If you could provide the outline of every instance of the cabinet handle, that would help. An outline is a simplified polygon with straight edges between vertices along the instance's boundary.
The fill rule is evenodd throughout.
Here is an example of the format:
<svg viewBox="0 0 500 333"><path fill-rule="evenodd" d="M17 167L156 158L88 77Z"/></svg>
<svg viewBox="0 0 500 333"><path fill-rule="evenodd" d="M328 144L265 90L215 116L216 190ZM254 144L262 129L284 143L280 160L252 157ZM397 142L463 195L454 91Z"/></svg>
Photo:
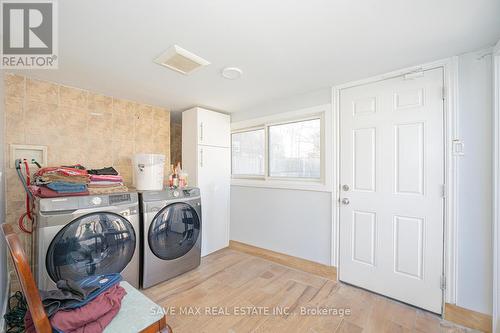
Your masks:
<svg viewBox="0 0 500 333"><path fill-rule="evenodd" d="M200 167L203 167L203 149L200 149Z"/></svg>
<svg viewBox="0 0 500 333"><path fill-rule="evenodd" d="M203 141L203 129L204 125L203 127L203 122L201 122L200 125L200 141Z"/></svg>

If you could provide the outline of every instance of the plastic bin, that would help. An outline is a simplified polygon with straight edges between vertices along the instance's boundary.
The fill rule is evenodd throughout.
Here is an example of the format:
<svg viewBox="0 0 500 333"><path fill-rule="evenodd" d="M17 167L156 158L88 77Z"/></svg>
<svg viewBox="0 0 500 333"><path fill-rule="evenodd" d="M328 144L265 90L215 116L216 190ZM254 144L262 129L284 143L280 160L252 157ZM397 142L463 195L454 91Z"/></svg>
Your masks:
<svg viewBox="0 0 500 333"><path fill-rule="evenodd" d="M163 188L164 171L165 159L165 155L157 154L135 154L132 160L133 174L133 185L138 190L162 190Z"/></svg>

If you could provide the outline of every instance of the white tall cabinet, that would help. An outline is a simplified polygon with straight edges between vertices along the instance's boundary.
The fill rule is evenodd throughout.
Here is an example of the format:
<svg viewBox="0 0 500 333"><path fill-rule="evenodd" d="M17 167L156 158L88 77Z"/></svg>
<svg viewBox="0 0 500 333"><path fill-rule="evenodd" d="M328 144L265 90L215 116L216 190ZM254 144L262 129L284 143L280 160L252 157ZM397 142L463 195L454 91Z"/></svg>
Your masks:
<svg viewBox="0 0 500 333"><path fill-rule="evenodd" d="M225 114L196 107L183 112L182 117L182 150L183 170L189 174L189 186L199 187L201 191L202 209L202 257L229 245L229 210L231 165L230 156L230 116Z"/></svg>

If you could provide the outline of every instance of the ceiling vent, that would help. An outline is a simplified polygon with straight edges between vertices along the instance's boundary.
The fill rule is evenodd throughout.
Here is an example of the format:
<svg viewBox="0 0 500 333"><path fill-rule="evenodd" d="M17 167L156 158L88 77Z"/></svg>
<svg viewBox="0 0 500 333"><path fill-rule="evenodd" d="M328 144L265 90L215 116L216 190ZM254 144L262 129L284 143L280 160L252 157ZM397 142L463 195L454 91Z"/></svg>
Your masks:
<svg viewBox="0 0 500 333"><path fill-rule="evenodd" d="M210 64L210 62L176 45L174 45L153 61L156 63L181 73L187 75L191 73L197 69L203 66Z"/></svg>

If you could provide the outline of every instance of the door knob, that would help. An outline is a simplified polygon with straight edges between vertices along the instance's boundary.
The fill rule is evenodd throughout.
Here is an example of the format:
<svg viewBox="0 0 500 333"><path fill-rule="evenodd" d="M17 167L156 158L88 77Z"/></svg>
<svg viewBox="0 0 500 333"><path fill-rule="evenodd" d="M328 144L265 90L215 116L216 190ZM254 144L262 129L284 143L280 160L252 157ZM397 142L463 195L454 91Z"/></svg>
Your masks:
<svg viewBox="0 0 500 333"><path fill-rule="evenodd" d="M342 200L342 204L347 205L350 203L349 199L347 198L343 198Z"/></svg>

